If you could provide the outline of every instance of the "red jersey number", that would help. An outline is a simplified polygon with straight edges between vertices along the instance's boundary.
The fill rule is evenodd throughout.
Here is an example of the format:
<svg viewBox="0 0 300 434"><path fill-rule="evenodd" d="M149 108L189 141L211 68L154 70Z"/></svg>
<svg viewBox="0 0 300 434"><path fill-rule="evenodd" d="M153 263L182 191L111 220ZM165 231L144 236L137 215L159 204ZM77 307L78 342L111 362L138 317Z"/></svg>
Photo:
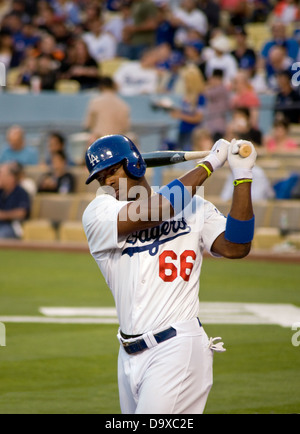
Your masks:
<svg viewBox="0 0 300 434"><path fill-rule="evenodd" d="M161 279L165 282L173 282L178 276L178 269L172 261L177 261L178 257L174 251L169 250L162 253L159 258L159 275ZM184 281L189 282L190 278L194 265L196 258L196 253L191 250L186 250L181 254L180 259L180 272L179 274ZM190 257L194 262L187 262Z"/></svg>

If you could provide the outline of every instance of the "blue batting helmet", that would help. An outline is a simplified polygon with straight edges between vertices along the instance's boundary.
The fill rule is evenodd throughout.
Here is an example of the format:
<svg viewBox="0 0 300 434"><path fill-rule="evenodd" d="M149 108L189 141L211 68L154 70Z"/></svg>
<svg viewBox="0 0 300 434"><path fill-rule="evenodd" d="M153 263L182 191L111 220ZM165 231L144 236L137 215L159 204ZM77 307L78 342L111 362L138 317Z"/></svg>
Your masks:
<svg viewBox="0 0 300 434"><path fill-rule="evenodd" d="M91 145L86 154L86 164L90 174L86 184L90 184L95 179L97 174L101 171L122 162L124 163L124 169L129 177L136 179L138 179L144 176L146 172L146 164L142 156L132 141L127 137L120 135L108 135L110 136L105 136L99 139Z"/></svg>

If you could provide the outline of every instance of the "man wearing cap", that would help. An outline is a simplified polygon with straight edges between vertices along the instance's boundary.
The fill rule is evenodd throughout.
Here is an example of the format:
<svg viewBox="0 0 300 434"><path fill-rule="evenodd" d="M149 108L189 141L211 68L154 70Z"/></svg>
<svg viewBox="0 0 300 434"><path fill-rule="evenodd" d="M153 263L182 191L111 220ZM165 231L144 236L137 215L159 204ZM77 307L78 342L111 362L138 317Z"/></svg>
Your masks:
<svg viewBox="0 0 300 434"><path fill-rule="evenodd" d="M227 37L223 35L218 35L211 40L210 43L211 48L214 50L214 55L207 61L206 66L206 75L208 78L212 76L214 70L223 70L224 76L224 84L230 85L232 81L235 77L237 73L238 69L238 65L236 60L230 53L230 43Z"/></svg>

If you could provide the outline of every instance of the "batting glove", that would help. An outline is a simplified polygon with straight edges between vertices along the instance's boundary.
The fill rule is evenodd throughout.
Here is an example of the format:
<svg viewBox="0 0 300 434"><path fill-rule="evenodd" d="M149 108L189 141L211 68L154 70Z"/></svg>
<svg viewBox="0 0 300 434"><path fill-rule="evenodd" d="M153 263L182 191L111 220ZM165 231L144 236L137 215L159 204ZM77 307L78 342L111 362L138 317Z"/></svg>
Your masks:
<svg viewBox="0 0 300 434"><path fill-rule="evenodd" d="M238 140L234 139L231 143L228 150L228 162L232 171L235 180L242 179L253 179L253 168L255 165L257 157L257 153L254 146L251 142L242 140ZM239 150L241 146L246 144L250 145L252 149L252 153L246 158L241 157L239 154Z"/></svg>
<svg viewBox="0 0 300 434"><path fill-rule="evenodd" d="M214 171L220 168L224 165L227 160L228 156L228 151L231 143L224 139L219 139L214 145L209 155L209 156L204 159L205 161L210 163Z"/></svg>

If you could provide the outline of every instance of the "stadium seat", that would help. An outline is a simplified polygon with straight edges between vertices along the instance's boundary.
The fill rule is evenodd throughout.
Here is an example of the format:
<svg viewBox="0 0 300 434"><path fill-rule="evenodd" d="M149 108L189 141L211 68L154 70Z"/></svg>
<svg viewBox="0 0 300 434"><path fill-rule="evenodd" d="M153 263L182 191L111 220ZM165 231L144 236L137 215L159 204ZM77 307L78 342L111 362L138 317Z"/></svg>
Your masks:
<svg viewBox="0 0 300 434"><path fill-rule="evenodd" d="M80 90L80 83L75 80L58 80L55 86L56 91L63 94L75 94L79 92Z"/></svg>
<svg viewBox="0 0 300 434"><path fill-rule="evenodd" d="M300 145L300 124L291 124L290 127L289 133L289 137L296 141L298 144L299 147Z"/></svg>
<svg viewBox="0 0 300 434"><path fill-rule="evenodd" d="M65 222L60 226L59 231L59 240L63 242L83 242L87 243L87 239L81 222Z"/></svg>
<svg viewBox="0 0 300 434"><path fill-rule="evenodd" d="M23 241L54 241L58 238L55 230L49 220L31 220L24 223L23 228Z"/></svg>
<svg viewBox="0 0 300 434"><path fill-rule="evenodd" d="M33 207L34 213L32 218L43 220L47 220L55 224L59 224L64 221L72 220L74 215L76 211L76 200L74 200L75 196L73 195L46 194L45 194L40 194L36 196L35 203Z"/></svg>
<svg viewBox="0 0 300 434"><path fill-rule="evenodd" d="M253 242L253 248L257 249L268 250L274 248L274 246L279 244L283 242L283 238L281 237L279 229L275 228L265 228L261 227L263 228L258 228L255 233L255 236Z"/></svg>
<svg viewBox="0 0 300 434"><path fill-rule="evenodd" d="M261 201L253 204L254 211L255 217L256 222L255 223L256 228L264 227L268 227L269 226L273 210L274 205L272 201Z"/></svg>
<svg viewBox="0 0 300 434"><path fill-rule="evenodd" d="M96 196L93 193L89 194L79 195L76 199L77 202L74 207L75 211L72 217L73 217L73 221L77 222L81 222L83 214L88 205L89 205Z"/></svg>
<svg viewBox="0 0 300 434"><path fill-rule="evenodd" d="M290 231L300 231L300 201L294 201L279 201L275 202L274 207L270 221L270 227L280 228L284 225L286 225Z"/></svg>
<svg viewBox="0 0 300 434"><path fill-rule="evenodd" d="M114 59L103 60L100 65L101 75L113 78L113 77L116 72L124 63L128 62L128 59L120 58L112 58Z"/></svg>
<svg viewBox="0 0 300 434"><path fill-rule="evenodd" d="M259 52L261 51L265 43L269 40L270 40L271 36L270 26L269 26L265 23L250 23L246 25L246 30L248 34L249 38L249 42L253 49L254 49Z"/></svg>

